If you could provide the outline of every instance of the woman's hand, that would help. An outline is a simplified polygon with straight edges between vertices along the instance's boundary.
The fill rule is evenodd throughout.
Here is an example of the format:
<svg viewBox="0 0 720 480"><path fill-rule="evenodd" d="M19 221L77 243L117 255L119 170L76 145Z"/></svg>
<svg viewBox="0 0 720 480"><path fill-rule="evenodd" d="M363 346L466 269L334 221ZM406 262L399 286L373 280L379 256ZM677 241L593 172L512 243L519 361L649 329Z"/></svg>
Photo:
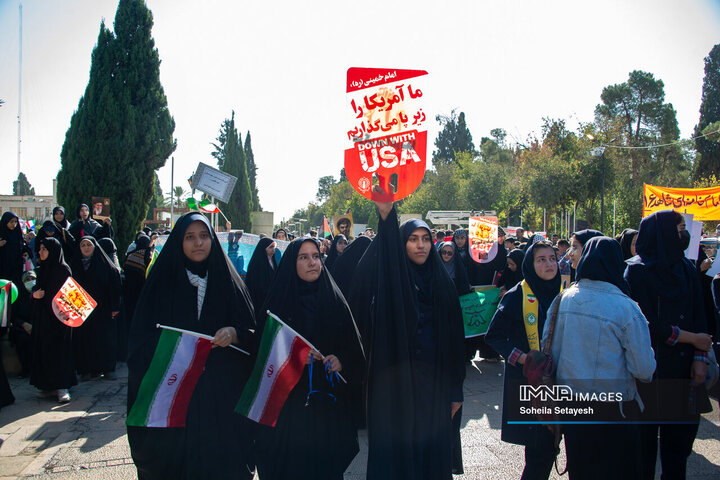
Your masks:
<svg viewBox="0 0 720 480"><path fill-rule="evenodd" d="M382 220L386 220L393 206L393 202L386 202L374 201L379 211L380 216ZM379 184L373 185L372 192L382 195L386 194L386 193Z"/></svg>
<svg viewBox="0 0 720 480"><path fill-rule="evenodd" d="M33 298L37 299L41 299L44 298L45 293L44 290L40 289L41 290L35 290L37 291L33 292Z"/></svg>
<svg viewBox="0 0 720 480"><path fill-rule="evenodd" d="M691 377L693 386L697 386L705 382L707 375L707 362L700 360L694 360L691 366Z"/></svg>
<svg viewBox="0 0 720 480"><path fill-rule="evenodd" d="M712 338L709 334L705 333L695 333L692 343L695 348L702 351L707 352L709 351L712 345Z"/></svg>
<svg viewBox="0 0 720 480"><path fill-rule="evenodd" d="M22 327L28 335L30 335L32 331L32 324L31 324L27 322L23 322L21 325Z"/></svg>
<svg viewBox="0 0 720 480"><path fill-rule="evenodd" d="M306 360L306 364L310 364L312 360L321 360L323 359L322 355L318 352L314 350L311 350Z"/></svg>
<svg viewBox="0 0 720 480"><path fill-rule="evenodd" d="M700 271L703 273L710 269L714 261L708 258L703 261L700 266Z"/></svg>
<svg viewBox="0 0 720 480"><path fill-rule="evenodd" d="M214 338L211 341L213 347L226 347L233 343L237 343L238 339L235 329L232 327L223 327L216 331Z"/></svg>
<svg viewBox="0 0 720 480"><path fill-rule="evenodd" d="M338 358L334 355L327 355L324 360L324 364L328 369L330 373L336 372L340 372L342 369L342 365Z"/></svg>
<svg viewBox="0 0 720 480"><path fill-rule="evenodd" d="M7 242L8 241L4 239L0 239L0 247L4 246Z"/></svg>
<svg viewBox="0 0 720 480"><path fill-rule="evenodd" d="M451 402L451 418L454 418L454 416L459 410L462 406L462 402Z"/></svg>

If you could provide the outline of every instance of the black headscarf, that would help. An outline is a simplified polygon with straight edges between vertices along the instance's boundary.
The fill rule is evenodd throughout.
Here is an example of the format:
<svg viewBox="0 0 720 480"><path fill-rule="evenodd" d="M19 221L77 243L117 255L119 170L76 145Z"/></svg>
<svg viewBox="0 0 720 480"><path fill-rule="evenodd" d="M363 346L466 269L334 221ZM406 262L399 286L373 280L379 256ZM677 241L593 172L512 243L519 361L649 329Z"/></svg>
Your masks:
<svg viewBox="0 0 720 480"><path fill-rule="evenodd" d="M413 280L418 291L423 295L431 297L433 290L433 284L432 280L433 274L433 264L443 267L439 269L435 269L437 275L448 274L435 248L430 248L429 255L426 261L421 266L415 263L406 258L406 262L410 271ZM411 219L400 225L400 236L403 247L405 246L410 236L416 229L420 228L425 229L431 238L431 231L427 223L419 219Z"/></svg>
<svg viewBox="0 0 720 480"><path fill-rule="evenodd" d="M622 253L624 260L628 260L634 256L631 252L631 248L632 242L635 237L639 231L629 228L624 230L621 234L619 243L621 247Z"/></svg>
<svg viewBox="0 0 720 480"><path fill-rule="evenodd" d="M102 238L98 240L98 244L116 269L120 271L119 261L117 255L117 249L115 244L113 240L109 238Z"/></svg>
<svg viewBox="0 0 720 480"><path fill-rule="evenodd" d="M66 280L71 274L70 268L65 261L61 244L56 238L47 237L40 240L40 244L44 246L48 251L48 256L46 260L39 260L39 267L37 276L36 289L41 289L45 291L45 297L53 297L60 289Z"/></svg>
<svg viewBox="0 0 720 480"><path fill-rule="evenodd" d="M523 280L522 266L525 253L522 249L514 249L508 253L507 258L513 260L516 266L516 270L513 272L506 263L502 276L503 284L506 290L509 290L518 283Z"/></svg>
<svg viewBox="0 0 720 480"><path fill-rule="evenodd" d="M450 278L455 279L458 270L457 267L457 248L455 244L451 241L442 241L437 244L437 249L443 263ZM448 246L452 249L453 255L450 261L446 261L442 254L442 249L447 246Z"/></svg>
<svg viewBox="0 0 720 480"><path fill-rule="evenodd" d="M577 241L583 245L589 240L594 237L603 236L605 235L597 230L589 229L585 229L587 230L583 230L576 232L572 233L571 237L574 236L576 237Z"/></svg>
<svg viewBox="0 0 720 480"><path fill-rule="evenodd" d="M624 294L629 295L629 288L623 277L624 271L626 266L624 262L619 244L612 239L603 236L590 239L584 246L582 251L582 255L577 268L577 280L588 279L601 281L613 284L619 288Z"/></svg>
<svg viewBox="0 0 720 480"><path fill-rule="evenodd" d="M246 285L252 299L253 305L259 310L262 306L273 279L277 266L274 254L269 260L266 250L275 240L266 237L260 239L253 252L253 254L248 264L245 280Z"/></svg>
<svg viewBox="0 0 720 480"><path fill-rule="evenodd" d="M60 206L53 207L52 216L52 220L51 220L58 229L68 229L70 225L69 221L67 220L66 213L64 207ZM63 214L63 219L61 222L57 222L54 217L57 211L61 211Z"/></svg>
<svg viewBox="0 0 720 480"><path fill-rule="evenodd" d="M337 234L333 239L331 245L330 250L327 254L327 257L324 262L327 269L332 273L335 262L342 256L337 249L338 242L342 241L346 241L346 249L347 247L347 238L342 234Z"/></svg>
<svg viewBox="0 0 720 480"><path fill-rule="evenodd" d="M2 214L0 221L0 239L6 240L6 244L0 248L0 278L10 280L19 285L22 274L22 266L23 264L22 255L24 244L22 230L19 224L19 217L14 213L9 211ZM8 228L8 224L14 217L18 222L15 228L11 230Z"/></svg>
<svg viewBox="0 0 720 480"><path fill-rule="evenodd" d="M522 262L521 269L524 279L528 284L539 302L540 306L539 311L540 319L543 323L552 301L560 291L561 283L561 278L559 270L554 278L550 280L543 280L537 274L534 267L534 251L543 248L553 249L547 243L541 242L529 246L525 254ZM503 311L509 318L523 318L522 313L523 304L521 286L518 284L505 295L498 306L498 310Z"/></svg>
<svg viewBox="0 0 720 480"><path fill-rule="evenodd" d="M347 246L344 252L335 262L333 268L329 270L337 285L346 297L348 296L354 277L355 270L363 255L373 240L366 236L360 236Z"/></svg>

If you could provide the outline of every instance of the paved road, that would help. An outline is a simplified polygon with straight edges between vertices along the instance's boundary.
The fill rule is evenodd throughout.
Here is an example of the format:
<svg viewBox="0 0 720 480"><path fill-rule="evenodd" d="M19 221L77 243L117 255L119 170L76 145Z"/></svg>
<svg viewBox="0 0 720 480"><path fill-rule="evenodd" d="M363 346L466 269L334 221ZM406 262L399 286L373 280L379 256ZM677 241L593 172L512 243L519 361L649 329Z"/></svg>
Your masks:
<svg viewBox="0 0 720 480"><path fill-rule="evenodd" d="M24 380L12 378L11 384L17 400L15 404L0 410L0 480L14 478L79 479L129 479L136 478L125 433L126 368L120 368L117 382L101 380L82 383L71 390L73 401L66 405L58 405L54 399L35 399L36 390ZM502 397L502 365L476 361L469 368L466 384L462 437L465 474L456 476L457 480L488 480L519 479L523 466L523 448L500 442L500 408ZM714 411L703 417L688 468L688 480L720 479L720 419L718 415L718 403L714 401ZM365 434L360 432L361 451L346 473L345 478L355 480L364 478L367 444ZM564 453L559 464L565 465ZM552 479L562 478L553 473Z"/></svg>

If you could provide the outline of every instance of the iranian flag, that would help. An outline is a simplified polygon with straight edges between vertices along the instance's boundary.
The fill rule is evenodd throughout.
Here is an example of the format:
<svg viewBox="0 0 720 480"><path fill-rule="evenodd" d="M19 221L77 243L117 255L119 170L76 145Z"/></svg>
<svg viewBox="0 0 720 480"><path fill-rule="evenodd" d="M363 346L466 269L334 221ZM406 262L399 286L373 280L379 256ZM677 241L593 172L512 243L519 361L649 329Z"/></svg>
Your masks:
<svg viewBox="0 0 720 480"><path fill-rule="evenodd" d="M205 213L220 213L219 208L214 204L207 200L202 200L198 203L194 198L190 197L187 200L188 207L193 210L198 210Z"/></svg>
<svg viewBox="0 0 720 480"><path fill-rule="evenodd" d="M9 281L0 287L0 327L7 327L9 322L10 306L12 302L11 296L13 284Z"/></svg>
<svg viewBox="0 0 720 480"><path fill-rule="evenodd" d="M184 427L189 404L195 387L204 367L212 345L208 339L171 330L163 329L151 363L141 383L137 397L127 417L126 424L132 426L164 428L173 427Z"/></svg>
<svg viewBox="0 0 720 480"><path fill-rule="evenodd" d="M312 345L274 315L268 312L259 350L253 371L234 410L258 423L274 427L280 412L290 392L301 378L309 353L313 349Z"/></svg>

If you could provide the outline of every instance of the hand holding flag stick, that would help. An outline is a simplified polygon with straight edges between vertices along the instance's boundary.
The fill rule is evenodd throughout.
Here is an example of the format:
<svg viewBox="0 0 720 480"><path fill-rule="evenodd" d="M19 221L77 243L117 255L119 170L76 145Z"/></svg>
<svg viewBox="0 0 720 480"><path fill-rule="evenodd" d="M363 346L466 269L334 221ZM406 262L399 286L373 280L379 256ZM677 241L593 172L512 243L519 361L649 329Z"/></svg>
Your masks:
<svg viewBox="0 0 720 480"><path fill-rule="evenodd" d="M295 332L297 336L311 347L312 349L311 355L314 356L315 353L320 356L323 361L330 357L335 357L333 356L325 357L321 352L308 341L298 333ZM288 325L277 316L268 310L265 312L274 319L283 325L287 326ZM335 372L342 381L347 384L346 380L339 372Z"/></svg>
<svg viewBox="0 0 720 480"><path fill-rule="evenodd" d="M178 332L201 338L212 341L215 338L212 336L203 334L186 330L159 324L156 324L156 328L161 328ZM228 346L249 356L251 354L246 351L241 349L235 345L229 344Z"/></svg>

